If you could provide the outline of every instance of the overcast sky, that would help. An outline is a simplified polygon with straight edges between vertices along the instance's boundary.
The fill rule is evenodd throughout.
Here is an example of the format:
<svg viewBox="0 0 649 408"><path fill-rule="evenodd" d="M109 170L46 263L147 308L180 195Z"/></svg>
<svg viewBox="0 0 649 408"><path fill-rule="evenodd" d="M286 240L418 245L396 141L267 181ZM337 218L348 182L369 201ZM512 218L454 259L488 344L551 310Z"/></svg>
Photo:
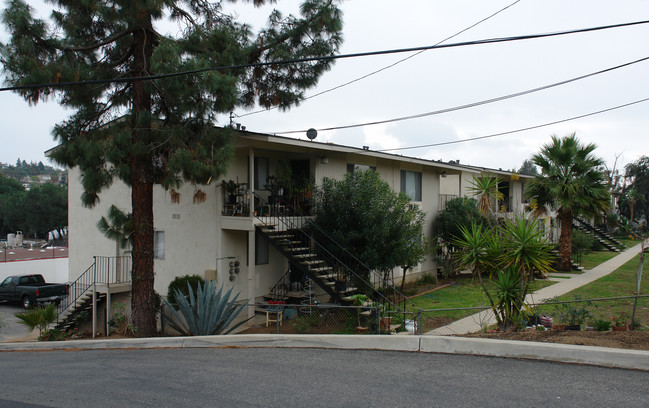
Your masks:
<svg viewBox="0 0 649 408"><path fill-rule="evenodd" d="M251 111L238 110L236 120L249 130L271 134L311 128L320 129L371 122L441 110L539 87L609 68L649 56L649 23L639 26L534 40L427 51L356 83L308 100L287 112L271 111L242 116ZM649 97L649 61L633 65L555 88L508 100L459 111L399 122L341 130L320 131L316 140L379 150L457 141L540 125L615 107ZM619 167L649 153L649 101L632 106L576 120L498 137L434 147L394 151L398 154L436 160L460 160L462 164L505 169L517 168L555 134L561 136L576 132L582 142L597 144L596 153L612 165L616 155L620 155ZM515 0L402 0L348 0L343 2L345 40L341 54L431 45L459 32L511 4ZM506 10L452 39L446 43L559 31L644 20L649 20L649 0L520 0ZM0 92L0 122L2 126L0 162L13 164L18 157L28 161L46 161L43 152L56 145L51 136L52 126L69 114L52 101L31 107L14 93ZM368 74L404 58L410 54L340 60L307 95L326 90ZM243 21L261 26L271 7L255 10L248 4L238 4L233 8ZM298 0L279 0L274 7L287 12L297 13ZM225 114L218 125L228 125L229 119ZM306 139L304 132L290 135Z"/></svg>

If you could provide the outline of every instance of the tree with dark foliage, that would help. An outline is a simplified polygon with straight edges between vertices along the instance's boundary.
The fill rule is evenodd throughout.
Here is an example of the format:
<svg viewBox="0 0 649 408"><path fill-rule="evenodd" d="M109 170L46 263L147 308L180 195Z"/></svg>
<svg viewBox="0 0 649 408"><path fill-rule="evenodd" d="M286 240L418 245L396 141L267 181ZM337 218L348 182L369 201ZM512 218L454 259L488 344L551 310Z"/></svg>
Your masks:
<svg viewBox="0 0 649 408"><path fill-rule="evenodd" d="M155 333L153 250L153 185L158 184L170 189L184 182L208 184L224 173L231 156L232 130L215 128L217 114L256 105L286 109L302 101L304 90L315 85L319 77L330 68L331 61L322 59L296 63L263 65L270 62L300 58L330 56L337 51L342 41L341 13L333 0L304 0L298 17L273 11L265 28L255 34L251 29L223 11L224 0L157 0L143 1L121 0L49 0L55 7L48 20L36 19L25 0L11 0L3 12L2 18L6 29L11 35L9 43L2 45L1 60L8 86L43 84L53 85L18 89L18 93L32 104L56 94L60 104L76 112L54 128L53 135L60 144L52 155L57 162L81 170L83 189L82 202L90 207L98 201L100 192L117 178L131 187L133 223L132 317L139 336L149 336ZM163 35L154 26L167 17L182 27L177 36ZM160 77L164 75L204 69L199 73ZM257 7L275 0L249 0ZM206 70L225 66L239 66L231 69Z"/></svg>

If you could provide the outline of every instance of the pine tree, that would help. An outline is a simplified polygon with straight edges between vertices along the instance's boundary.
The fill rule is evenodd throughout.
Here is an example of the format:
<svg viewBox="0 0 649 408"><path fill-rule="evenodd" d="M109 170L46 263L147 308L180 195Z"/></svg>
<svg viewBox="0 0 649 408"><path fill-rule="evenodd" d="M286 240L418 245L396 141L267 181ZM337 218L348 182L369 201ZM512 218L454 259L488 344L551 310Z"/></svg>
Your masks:
<svg viewBox="0 0 649 408"><path fill-rule="evenodd" d="M342 41L342 21L336 0L304 0L298 16L284 16L276 10L271 13L266 27L255 35L251 29L223 11L222 4L227 1L179 0L134 1L130 0L49 0L57 7L48 20L35 19L30 8L23 0L11 0L3 12L4 27L12 34L9 43L2 46L2 61L8 85L79 82L75 85L24 89L17 92L32 104L57 94L59 103L76 111L71 117L56 126L53 133L60 145L52 154L57 163L80 168L84 190L82 202L89 207L96 203L100 192L117 178L131 186L134 230L133 236L132 317L139 336L154 335L155 319L153 304L153 185L157 183L168 189L185 182L206 184L223 174L231 156L233 131L215 127L217 114L231 111L236 107L265 106L286 109L300 102L306 89L315 85L318 79L332 64L327 60L215 70L150 80L135 80L142 77L224 66L241 66L298 58L334 55ZM154 25L168 17L183 28L177 37L159 34ZM257 7L275 0L250 0Z"/></svg>

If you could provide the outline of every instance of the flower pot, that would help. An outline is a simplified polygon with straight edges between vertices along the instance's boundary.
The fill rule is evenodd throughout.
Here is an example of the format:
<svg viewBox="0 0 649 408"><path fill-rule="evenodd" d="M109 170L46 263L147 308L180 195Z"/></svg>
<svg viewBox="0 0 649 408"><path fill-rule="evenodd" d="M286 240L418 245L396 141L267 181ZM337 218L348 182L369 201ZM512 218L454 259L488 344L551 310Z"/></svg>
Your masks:
<svg viewBox="0 0 649 408"><path fill-rule="evenodd" d="M364 334L368 333L369 329L369 327L361 326L357 326L355 329L355 333L358 334Z"/></svg>
<svg viewBox="0 0 649 408"><path fill-rule="evenodd" d="M561 331L565 330L566 325L562 324L557 324L559 325L554 325L553 328L554 330Z"/></svg>
<svg viewBox="0 0 649 408"><path fill-rule="evenodd" d="M580 325L566 325L565 328L566 331L570 330L573 331L579 331L580 329Z"/></svg>
<svg viewBox="0 0 649 408"><path fill-rule="evenodd" d="M627 327L625 326L613 326L612 329L614 331L626 331L627 329Z"/></svg>

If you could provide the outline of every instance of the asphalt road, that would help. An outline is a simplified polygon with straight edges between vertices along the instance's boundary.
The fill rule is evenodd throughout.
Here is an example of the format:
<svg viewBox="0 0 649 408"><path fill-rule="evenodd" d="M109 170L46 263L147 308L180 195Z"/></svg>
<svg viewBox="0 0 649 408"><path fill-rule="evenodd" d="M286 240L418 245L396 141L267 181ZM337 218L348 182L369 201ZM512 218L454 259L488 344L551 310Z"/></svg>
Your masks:
<svg viewBox="0 0 649 408"><path fill-rule="evenodd" d="M649 372L498 358L399 352L307 349L199 348L191 349L57 351L0 353L0 407L317 407L615 407L641 407L647 405Z"/></svg>

